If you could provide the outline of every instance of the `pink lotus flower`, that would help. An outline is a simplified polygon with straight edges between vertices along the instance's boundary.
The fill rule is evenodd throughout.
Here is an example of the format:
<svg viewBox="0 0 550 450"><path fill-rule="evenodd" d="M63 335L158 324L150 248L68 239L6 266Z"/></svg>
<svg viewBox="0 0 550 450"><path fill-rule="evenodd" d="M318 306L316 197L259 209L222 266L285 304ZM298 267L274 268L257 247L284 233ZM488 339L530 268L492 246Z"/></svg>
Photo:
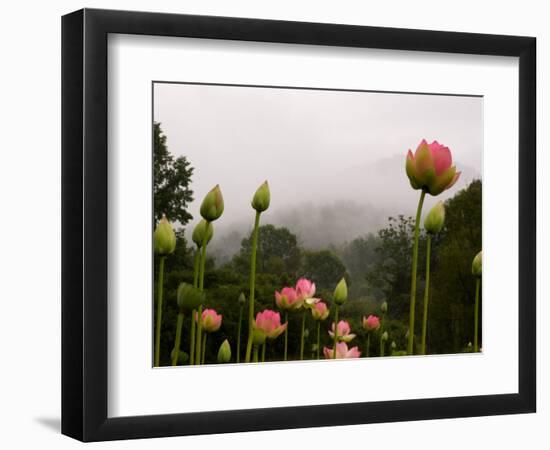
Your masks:
<svg viewBox="0 0 550 450"><path fill-rule="evenodd" d="M370 332L371 331L375 331L379 329L380 327L380 320L377 316L373 315L369 315L368 317L364 316L362 321L363 327L366 330Z"/></svg>
<svg viewBox="0 0 550 450"><path fill-rule="evenodd" d="M409 148L406 160L406 172L413 189L422 189L434 196L453 186L458 179L461 173L456 171L456 167L452 165L452 157L450 149L434 141L430 145L423 139L417 148L414 155Z"/></svg>
<svg viewBox="0 0 550 450"><path fill-rule="evenodd" d="M299 298L303 301L313 298L315 294L316 290L315 283L305 278L300 278L296 284L296 292Z"/></svg>
<svg viewBox="0 0 550 450"><path fill-rule="evenodd" d="M303 303L303 299L299 298L295 289L291 287L284 287L280 292L276 291L275 294L276 303L279 308L285 310L292 310L299 309Z"/></svg>
<svg viewBox="0 0 550 450"><path fill-rule="evenodd" d="M211 333L219 330L221 326L222 322L222 314L217 314L215 310L211 309L205 309L202 313L202 326L205 331Z"/></svg>
<svg viewBox="0 0 550 450"><path fill-rule="evenodd" d="M338 341L349 342L357 336L355 334L351 334L351 329L347 321L342 320L338 322L337 335ZM331 330L328 332L332 339L334 337L334 330L335 326L334 321L331 326Z"/></svg>
<svg viewBox="0 0 550 450"><path fill-rule="evenodd" d="M315 320L321 321L326 319L329 315L329 310L327 306L323 301L318 301L320 302L315 303L312 308L311 310L314 321Z"/></svg>
<svg viewBox="0 0 550 450"><path fill-rule="evenodd" d="M280 313L270 310L265 310L258 313L256 317L255 326L256 332L268 338L273 339L277 338L280 334L284 332L288 324L281 324Z"/></svg>
<svg viewBox="0 0 550 450"><path fill-rule="evenodd" d="M348 350L348 346L345 342L341 342L336 345L336 359L360 358L361 353L356 345L355 347ZM334 349L332 348L324 347L323 351L326 359L333 359L334 355Z"/></svg>

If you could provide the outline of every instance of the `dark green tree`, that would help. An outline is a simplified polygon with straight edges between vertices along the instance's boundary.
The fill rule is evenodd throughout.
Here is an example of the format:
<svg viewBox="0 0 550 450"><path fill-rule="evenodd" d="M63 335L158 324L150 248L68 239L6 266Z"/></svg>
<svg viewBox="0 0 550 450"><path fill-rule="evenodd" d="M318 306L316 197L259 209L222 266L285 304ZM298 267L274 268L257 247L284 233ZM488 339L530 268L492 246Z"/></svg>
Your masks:
<svg viewBox="0 0 550 450"><path fill-rule="evenodd" d="M333 290L342 277L346 276L349 279L346 272L346 268L338 256L333 251L327 250L322 250L318 251L305 251L302 266L300 271L300 275L314 281L319 290Z"/></svg>
<svg viewBox="0 0 550 450"><path fill-rule="evenodd" d="M160 123L154 122L154 156L153 160L154 192L154 217L155 223L159 221L164 213L172 223L176 221L183 227L192 219L192 215L187 211L187 206L193 199L193 192L190 188L191 178L193 174L193 169L185 156L175 158L169 151L166 143L167 137L163 134Z"/></svg>
<svg viewBox="0 0 550 450"><path fill-rule="evenodd" d="M287 275L292 276L296 274L300 265L301 255L301 251L298 245L296 235L292 234L286 227L276 227L270 224L260 226L259 233L259 238L257 252L257 273L271 273L277 275ZM242 240L240 252L234 257L233 262L236 269L242 274L246 274L250 271L251 236Z"/></svg>

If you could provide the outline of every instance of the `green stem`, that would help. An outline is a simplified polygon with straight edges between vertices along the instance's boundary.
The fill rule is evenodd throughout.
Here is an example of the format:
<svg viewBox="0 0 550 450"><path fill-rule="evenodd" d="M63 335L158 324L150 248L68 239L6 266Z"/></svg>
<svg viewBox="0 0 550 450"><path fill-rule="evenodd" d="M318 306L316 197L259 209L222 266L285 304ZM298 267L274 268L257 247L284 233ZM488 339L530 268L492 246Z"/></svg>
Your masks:
<svg viewBox="0 0 550 450"><path fill-rule="evenodd" d="M195 364L200 366L201 362L201 353L202 331L202 315L203 305L199 305L197 316L196 340L195 359ZM204 288L205 260L206 261L207 232L205 232L201 248L200 264L199 275L199 284L198 286L200 291L203 292ZM206 229L208 229L209 223L208 221L206 224Z"/></svg>
<svg viewBox="0 0 550 450"><path fill-rule="evenodd" d="M175 340L174 348L172 358L172 366L176 366L177 365L180 349L182 328L184 316L182 312L179 312L177 318L177 326Z"/></svg>
<svg viewBox="0 0 550 450"><path fill-rule="evenodd" d="M193 285L194 287L198 287L199 274L200 268L201 256L200 247L197 247L197 248L194 255L194 272Z"/></svg>
<svg viewBox="0 0 550 450"><path fill-rule="evenodd" d="M160 337L161 333L162 313L163 291L164 265L165 257L161 255L159 263L159 269L157 291L157 304L156 317L155 340L154 365L156 367L160 366Z"/></svg>
<svg viewBox="0 0 550 450"><path fill-rule="evenodd" d="M430 275L431 244L431 234L428 233L427 237L426 258L426 265L425 286L424 297L423 314L422 331L421 350L421 354L424 355L426 354L426 340L427 332L428 310L429 295Z"/></svg>
<svg viewBox="0 0 550 450"><path fill-rule="evenodd" d="M303 317L302 316L301 336L300 355L300 360L303 360L304 348L304 340L305 328L306 314L307 310L304 306Z"/></svg>
<svg viewBox="0 0 550 450"><path fill-rule="evenodd" d="M474 353L479 351L478 338L478 326L479 304L480 284L480 280L479 276L476 280L475 306L474 313L474 344L473 349Z"/></svg>
<svg viewBox="0 0 550 450"><path fill-rule="evenodd" d="M370 340L370 332L371 331L367 332L367 338L366 351L365 353L366 357L369 357Z"/></svg>
<svg viewBox="0 0 550 450"><path fill-rule="evenodd" d="M287 357L288 341L288 312L289 311L285 310L285 322L287 325L284 334L284 361L287 361Z"/></svg>
<svg viewBox="0 0 550 450"><path fill-rule="evenodd" d="M259 232L260 212L256 211L254 227L252 240L251 261L249 295L249 312L248 316L249 324L249 329L246 353L246 362L250 362L251 351L253 342L254 305L255 286L256 264L256 257L258 237Z"/></svg>
<svg viewBox="0 0 550 450"><path fill-rule="evenodd" d="M320 321L318 321L317 326L317 340L316 357L318 359L320 359Z"/></svg>
<svg viewBox="0 0 550 450"><path fill-rule="evenodd" d="M383 357L385 353L385 341L384 341L381 336L380 341L380 357Z"/></svg>
<svg viewBox="0 0 550 450"><path fill-rule="evenodd" d="M207 337L207 333L204 333L202 340L202 344L201 359L201 365L204 365L205 361L205 354Z"/></svg>
<svg viewBox="0 0 550 450"><path fill-rule="evenodd" d="M242 319L243 309L243 305L241 305L239 311L238 327L237 334L237 341L236 358L236 362L239 363L240 361L240 353L241 339Z"/></svg>
<svg viewBox="0 0 550 450"><path fill-rule="evenodd" d="M193 309L191 316L191 324L190 341L189 364L194 366L195 355L196 325L195 321L196 309ZM193 285L196 289L198 287L198 283L200 267L201 256L200 255L200 246L195 250L194 259L194 270Z"/></svg>
<svg viewBox="0 0 550 450"><path fill-rule="evenodd" d="M417 265L418 255L419 228L423 203L426 191L422 190L417 209L415 224L413 252L412 262L411 279L410 304L409 326L409 330L407 350L407 355L413 355L413 350L415 316L416 288Z"/></svg>
<svg viewBox="0 0 550 450"><path fill-rule="evenodd" d="M267 340L262 346L262 350L261 361L264 362L265 362L266 346Z"/></svg>
<svg viewBox="0 0 550 450"><path fill-rule="evenodd" d="M255 345L253 347L253 362L258 362L258 347L259 346Z"/></svg>
<svg viewBox="0 0 550 450"><path fill-rule="evenodd" d="M335 306L334 333L334 340L333 345L334 343L333 352L333 359L336 359L336 350L338 339L338 321L339 305L336 304Z"/></svg>
<svg viewBox="0 0 550 450"><path fill-rule="evenodd" d="M190 365L194 365L195 346L196 332L196 324L195 319L196 311L194 308L191 315L191 320L190 347L190 352L189 363Z"/></svg>

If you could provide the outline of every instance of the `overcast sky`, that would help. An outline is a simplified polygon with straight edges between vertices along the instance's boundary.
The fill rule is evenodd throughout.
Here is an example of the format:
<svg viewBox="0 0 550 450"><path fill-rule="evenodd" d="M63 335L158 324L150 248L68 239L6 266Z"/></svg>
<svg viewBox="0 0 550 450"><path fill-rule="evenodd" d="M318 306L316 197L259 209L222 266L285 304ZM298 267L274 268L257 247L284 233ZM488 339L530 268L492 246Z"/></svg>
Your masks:
<svg viewBox="0 0 550 450"><path fill-rule="evenodd" d="M171 84L154 84L154 120L160 122L167 139L168 148L176 156L185 155L195 169L192 186L196 197L189 210L197 219L200 202L207 191L219 183L225 199L225 213L216 228L219 236L252 221L253 213L250 207L250 199L258 185L266 179L270 184L272 199L270 210L263 216L264 223L295 225L299 229L295 231L307 242L307 221L322 223L327 216L327 241L334 241L337 234L345 234L343 241L382 225L388 213L413 214L419 193L411 189L404 169L406 152L410 148L414 151L421 139L436 140L451 148L454 162L464 175L455 187L439 197L443 199L454 194L482 172L483 121L483 98L474 97L288 89ZM346 218L340 217L340 206L345 206ZM437 201L432 198L426 202L428 207ZM342 229L333 230L331 224Z"/></svg>

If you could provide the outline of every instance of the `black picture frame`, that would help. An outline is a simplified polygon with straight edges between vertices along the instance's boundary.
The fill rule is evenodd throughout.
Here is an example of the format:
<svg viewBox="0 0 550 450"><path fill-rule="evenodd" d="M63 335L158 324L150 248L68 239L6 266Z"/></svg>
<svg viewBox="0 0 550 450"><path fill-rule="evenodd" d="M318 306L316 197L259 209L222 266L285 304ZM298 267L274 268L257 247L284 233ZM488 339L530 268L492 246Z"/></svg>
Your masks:
<svg viewBox="0 0 550 450"><path fill-rule="evenodd" d="M84 9L62 17L62 433L83 441L91 441L341 425L535 412L536 404L536 38L528 37L448 32L251 19ZM201 38L317 45L489 55L515 56L519 58L519 262L518 320L519 334L519 393L507 394L322 405L111 418L107 416L108 381L107 376L107 270L108 266L107 221L107 37L110 33Z"/></svg>

